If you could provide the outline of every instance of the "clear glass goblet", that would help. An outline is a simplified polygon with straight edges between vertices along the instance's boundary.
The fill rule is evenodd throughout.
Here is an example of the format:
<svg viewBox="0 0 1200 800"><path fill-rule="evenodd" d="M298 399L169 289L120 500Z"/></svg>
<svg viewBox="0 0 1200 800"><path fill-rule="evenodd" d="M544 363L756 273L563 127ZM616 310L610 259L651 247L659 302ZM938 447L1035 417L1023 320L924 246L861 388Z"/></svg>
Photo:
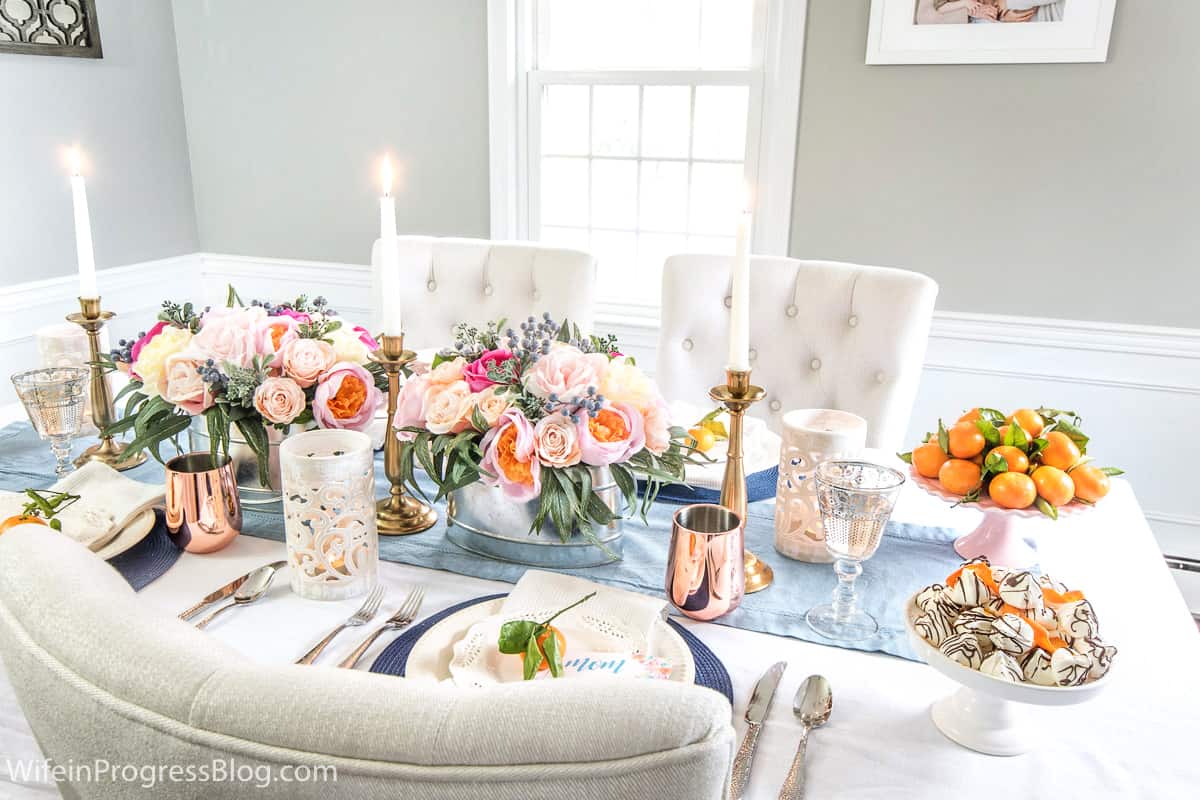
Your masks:
<svg viewBox="0 0 1200 800"><path fill-rule="evenodd" d="M56 460L55 475L62 477L73 469L70 459L71 442L80 430L83 421L89 372L88 368L67 366L31 370L13 375L11 379L33 425L41 438L49 441Z"/></svg>
<svg viewBox="0 0 1200 800"><path fill-rule="evenodd" d="M861 562L871 557L877 549L905 477L895 469L869 462L849 460L832 460L820 464L815 472L817 496L825 532L825 545L833 557L838 583L832 595L832 603L814 607L807 612L806 620L812 629L826 638L839 641L856 641L870 638L878 632L878 621L859 607L854 583L862 571Z"/></svg>

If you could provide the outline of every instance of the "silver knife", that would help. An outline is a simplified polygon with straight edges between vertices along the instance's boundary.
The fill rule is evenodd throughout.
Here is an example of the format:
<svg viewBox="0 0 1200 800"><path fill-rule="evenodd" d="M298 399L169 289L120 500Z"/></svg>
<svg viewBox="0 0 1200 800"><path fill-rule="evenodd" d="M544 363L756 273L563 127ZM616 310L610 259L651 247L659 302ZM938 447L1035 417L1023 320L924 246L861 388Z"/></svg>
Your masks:
<svg viewBox="0 0 1200 800"><path fill-rule="evenodd" d="M755 686L745 714L747 729L738 751L734 759L731 786L731 800L740 800L743 796L749 777L759 733L766 717L778 685L786 667L786 662L778 662L767 669Z"/></svg>
<svg viewBox="0 0 1200 800"><path fill-rule="evenodd" d="M178 619L187 620L209 605L233 595L255 570L253 570L233 580L204 597L198 603L179 614ZM280 569L287 564L287 561L276 561L268 565L276 570Z"/></svg>

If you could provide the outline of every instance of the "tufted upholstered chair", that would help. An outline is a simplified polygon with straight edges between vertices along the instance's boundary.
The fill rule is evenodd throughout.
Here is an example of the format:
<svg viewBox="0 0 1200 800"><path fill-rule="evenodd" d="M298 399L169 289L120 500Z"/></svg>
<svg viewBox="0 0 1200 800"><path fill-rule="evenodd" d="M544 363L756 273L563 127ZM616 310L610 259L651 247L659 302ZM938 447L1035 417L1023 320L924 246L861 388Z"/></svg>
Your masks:
<svg viewBox="0 0 1200 800"><path fill-rule="evenodd" d="M549 311L559 323L566 317L587 331L592 328L596 266L595 259L588 253L525 242L493 242L485 240L415 236L397 236L401 270L401 300L408 347L417 349L450 345L453 325L466 321L477 325L505 318L515 322ZM371 253L372 275L377 275L382 240L376 240ZM371 297L378 298L380 293L374 290ZM380 329L377 320L372 329Z"/></svg>
<svg viewBox="0 0 1200 800"><path fill-rule="evenodd" d="M921 274L894 269L832 262L756 256L751 259L750 335L752 382L765 388L768 395L749 412L766 420L770 428L779 433L784 412L798 408L832 408L856 413L868 421L867 446L892 450L900 448L918 386L937 289L935 281ZM730 282L733 260L731 256L672 255L664 265L661 326L655 377L667 398L706 404L708 388L722 381L727 358Z"/></svg>
<svg viewBox="0 0 1200 800"><path fill-rule="evenodd" d="M138 784L101 782L59 786L67 798L196 797L467 799L568 798L720 798L727 784L733 746L730 703L707 688L666 682L612 679L544 681L472 692L367 672L318 667L256 664L171 615L176 610L149 607L116 572L81 545L38 526L22 526L0 537L0 651L18 698L45 756L60 764L89 764L100 758L115 764L207 765L218 759L256 769L300 764L337 766L337 782L275 783L261 791L236 783L161 783L151 792L138 790Z"/></svg>

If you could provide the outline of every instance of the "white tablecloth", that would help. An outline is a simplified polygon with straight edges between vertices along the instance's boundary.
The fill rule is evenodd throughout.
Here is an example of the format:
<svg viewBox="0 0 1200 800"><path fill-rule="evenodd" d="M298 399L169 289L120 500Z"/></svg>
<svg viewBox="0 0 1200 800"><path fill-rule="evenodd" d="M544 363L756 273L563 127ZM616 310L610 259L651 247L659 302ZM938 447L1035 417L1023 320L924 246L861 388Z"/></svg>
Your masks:
<svg viewBox="0 0 1200 800"><path fill-rule="evenodd" d="M1120 647L1109 688L1089 704L1056 709L1030 708L1040 719L1045 742L1034 752L1009 759L979 755L945 739L929 721L929 705L958 686L922 664L704 623L688 623L727 665L735 691L734 717L740 736L744 709L754 682L769 664L781 659L789 663L762 735L748 797L774 798L789 766L799 729L790 705L800 680L815 672L829 677L835 696L831 723L815 732L808 748L810 798L983 797L1192 797L1200 787L1200 760L1195 753L1200 724L1200 636L1165 565L1128 483L1116 480L1111 496L1093 512L1061 519L1040 542L1044 569L1087 592L1098 610L1105 638ZM209 631L256 661L286 663L302 655L321 634L355 610L359 600L325 604L300 600L280 581L265 602L230 614ZM146 602L175 612L225 581L284 554L283 544L246 536L214 555L187 555L140 595ZM381 565L381 581L389 588L384 611L394 608L409 588L420 583L427 591L422 616L478 595L507 591L507 584L386 562ZM0 797L54 795L53 788L19 787L11 783L3 760L40 758L8 683L0 675ZM949 508L909 486L896 510L895 519L971 528L979 512ZM344 634L322 658L333 661L354 647L357 635ZM387 643L384 639L363 660L364 669ZM773 552L760 554L769 561L782 557ZM905 595L915 587L895 587Z"/></svg>

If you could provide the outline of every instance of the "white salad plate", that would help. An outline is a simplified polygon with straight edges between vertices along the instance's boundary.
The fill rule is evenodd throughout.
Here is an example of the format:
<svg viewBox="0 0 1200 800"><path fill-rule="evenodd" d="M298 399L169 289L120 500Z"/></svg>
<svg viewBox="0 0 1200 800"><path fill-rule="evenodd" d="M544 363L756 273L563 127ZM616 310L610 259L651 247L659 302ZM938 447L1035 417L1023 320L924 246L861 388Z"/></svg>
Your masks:
<svg viewBox="0 0 1200 800"><path fill-rule="evenodd" d="M428 629L419 639L410 651L404 674L409 678L423 678L441 681L451 678L449 666L453 657L453 649L473 625L500 612L505 598L498 598L470 606L448 616ZM650 656L668 659L672 665L670 680L691 684L695 681L695 664L686 642L665 620L658 620L653 631Z"/></svg>
<svg viewBox="0 0 1200 800"><path fill-rule="evenodd" d="M1112 681L1112 670L1100 678L1075 687L1040 686L1033 684L1011 682L959 664L924 639L914 628L914 621L921 613L913 594L907 601L905 620L910 642L920 658L937 671L962 685L956 692L937 701L931 707L931 717L936 727L951 740L967 748L990 755L1005 756L1019 755L1037 746L1040 739L1037 726L1028 723L1022 704L1055 706L1072 705L1088 701Z"/></svg>
<svg viewBox="0 0 1200 800"><path fill-rule="evenodd" d="M155 522L155 508L148 508L138 514L115 536L94 552L103 560L108 560L132 548L145 539L153 529Z"/></svg>

